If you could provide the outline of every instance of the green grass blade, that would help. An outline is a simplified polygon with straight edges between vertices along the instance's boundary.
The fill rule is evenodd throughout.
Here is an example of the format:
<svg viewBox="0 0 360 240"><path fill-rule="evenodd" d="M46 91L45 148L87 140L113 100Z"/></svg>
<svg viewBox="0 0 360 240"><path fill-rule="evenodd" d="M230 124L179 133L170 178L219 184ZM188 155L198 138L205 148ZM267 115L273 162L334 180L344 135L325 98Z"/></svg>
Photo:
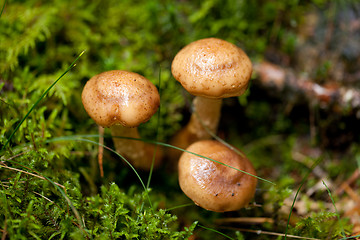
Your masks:
<svg viewBox="0 0 360 240"><path fill-rule="evenodd" d="M340 214L339 214L335 204L335 202L333 198L330 190L326 184L325 181L322 180L323 185L326 187L328 193L330 198L332 201L333 206L334 206L337 217L341 227L341 230L343 237L346 237L345 231L343 226L340 220Z"/></svg>
<svg viewBox="0 0 360 240"><path fill-rule="evenodd" d="M235 238L232 238L229 236L214 229L203 226L199 224L196 226L198 226L202 228L207 230L212 231L221 235L229 239L235 240L233 239Z"/></svg>
<svg viewBox="0 0 360 240"><path fill-rule="evenodd" d="M243 173L249 175L258 179L274 185L276 185L276 184L270 181L252 174L251 174L247 172L236 168L218 161L210 158L193 152L177 147L173 146L169 144L163 143L157 143L152 141L152 143L161 145L166 147L173 148L177 150L182 151L187 153L192 154L199 157L212 161L225 166L231 168L235 170Z"/></svg>
<svg viewBox="0 0 360 240"><path fill-rule="evenodd" d="M141 141L166 147L171 148L173 148L177 150L189 153L194 155L220 164L238 171L256 178L262 181L269 183L273 185L277 185L276 184L268 180L252 174L248 173L245 171L236 168L218 161L204 156L199 154L195 153L189 151L169 144L151 140L139 138L124 137L118 136L104 135L104 137L108 137L110 138L112 137L125 139L137 141ZM76 135L68 136L53 138L52 140L48 140L48 142L53 141L58 141L65 140L65 141L73 139L80 137L81 138L90 138L99 137L99 135L93 134L89 135Z"/></svg>
<svg viewBox="0 0 360 240"><path fill-rule="evenodd" d="M83 55L84 51L82 51L79 55L70 65L63 74L49 86L41 96L33 105L27 113L21 120L20 123L19 123L11 134L10 136L2 147L0 151L1 152L4 150L11 140L14 135L23 123L33 110L47 94L55 85L60 79L64 76L74 67L77 60Z"/></svg>
<svg viewBox="0 0 360 240"><path fill-rule="evenodd" d="M354 239L358 239L360 236L360 235L354 235L356 236L351 236L339 239L340 240Z"/></svg>
<svg viewBox="0 0 360 240"><path fill-rule="evenodd" d="M193 202L191 203L189 203L180 205L165 209L166 211L170 211L176 209L190 206L194 206L196 204Z"/></svg>
<svg viewBox="0 0 360 240"><path fill-rule="evenodd" d="M96 145L101 146L117 155L118 156L125 162L129 165L129 166L134 172L138 178L144 190L147 194L148 199L150 207L152 208L152 204L150 198L148 194L148 190L145 185L143 181L140 176L136 170L128 160L120 154L119 153L103 144L98 143L98 142L87 139L77 136L70 136L66 137L62 137L50 139L47 142L46 140L47 143L59 141L71 141L69 140L75 141L79 141L91 143ZM90 135L93 136L99 137L99 135Z"/></svg>
<svg viewBox="0 0 360 240"><path fill-rule="evenodd" d="M2 7L1 11L0 16L1 17L3 13L7 0L5 0Z"/></svg>
<svg viewBox="0 0 360 240"><path fill-rule="evenodd" d="M153 156L152 161L151 167L150 169L148 178L146 188L148 189L150 185L151 180L154 166L155 159L158 148L158 145L156 145ZM158 134L160 123L161 104L161 102L160 101L159 110L158 108L157 118L156 133L157 133L156 137L157 141L159 140L159 136ZM161 97L161 67L160 65L159 72L159 79L158 83L159 87L159 94Z"/></svg>
<svg viewBox="0 0 360 240"><path fill-rule="evenodd" d="M215 139L229 148L234 151L239 155L242 157L246 157L245 154L240 151L219 137L208 128L203 121L199 116L197 112L195 111L192 113L195 114L196 117L202 126L207 132L209 135Z"/></svg>
<svg viewBox="0 0 360 240"><path fill-rule="evenodd" d="M298 195L303 185L307 179L309 175L313 170L322 160L323 159L318 159L311 167L307 173L302 180L300 185L296 193L290 210L289 214L285 231L284 239L286 240L287 238L287 234L290 222L291 215L296 201Z"/></svg>

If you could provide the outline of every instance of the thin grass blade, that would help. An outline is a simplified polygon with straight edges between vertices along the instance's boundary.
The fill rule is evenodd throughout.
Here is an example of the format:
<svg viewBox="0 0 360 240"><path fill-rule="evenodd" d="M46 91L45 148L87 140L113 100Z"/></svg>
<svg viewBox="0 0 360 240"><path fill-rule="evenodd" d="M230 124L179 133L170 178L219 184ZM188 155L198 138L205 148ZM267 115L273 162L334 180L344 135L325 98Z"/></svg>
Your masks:
<svg viewBox="0 0 360 240"><path fill-rule="evenodd" d="M23 123L33 110L47 94L57 83L60 79L64 76L74 67L77 60L82 56L85 51L82 51L79 55L70 65L61 76L50 85L41 96L33 105L27 113L21 120L14 130L13 131L5 143L2 147L0 151L1 152L4 150L11 140L14 135Z"/></svg>
<svg viewBox="0 0 360 240"><path fill-rule="evenodd" d="M341 227L342 232L342 236L345 237L346 237L345 231L343 226L340 220L340 214L339 214L335 204L335 202L333 198L330 190L324 180L322 180L323 185L326 187L328 193L334 207L337 217Z"/></svg>
<svg viewBox="0 0 360 240"><path fill-rule="evenodd" d="M1 17L3 13L7 0L5 0L2 7L1 11L0 16Z"/></svg>
<svg viewBox="0 0 360 240"><path fill-rule="evenodd" d="M98 142L97 142L87 139L82 138L78 136L69 136L67 137L62 137L50 139L47 142L47 143L59 141L68 141L70 140L75 141L79 141L91 143L96 145L100 145L106 149L112 152L118 156L125 162L129 165L129 166L134 172L138 178L144 190L147 194L148 199L150 207L152 208L152 204L150 198L148 194L148 190L145 185L143 181L140 176L136 170L128 160L120 154L114 150L110 148L105 145L103 145ZM90 135L93 136L99 137L99 135Z"/></svg>
<svg viewBox="0 0 360 240"><path fill-rule="evenodd" d="M235 240L233 239L235 238L232 238L229 236L214 229L203 226L198 224L197 226L198 226L204 229L217 233L229 239Z"/></svg>
<svg viewBox="0 0 360 240"><path fill-rule="evenodd" d="M166 147L171 148L173 148L177 150L189 153L194 155L220 164L238 171L256 178L262 181L269 183L273 185L277 185L276 184L266 179L254 175L242 170L236 168L231 166L215 160L199 154L192 152L186 150L169 144L151 140L140 138L123 137L119 136L114 136L116 137L114 138L119 138L137 141L141 141ZM60 137L54 138L46 142L59 141L65 141L72 140L76 138L95 138L99 137L99 135L93 134L89 135L76 135ZM104 137L114 137L109 135L104 135Z"/></svg>
<svg viewBox="0 0 360 240"><path fill-rule="evenodd" d="M307 179L309 175L313 170L322 160L323 159L318 159L311 167L307 173L302 180L300 185L296 193L290 210L289 214L285 231L284 239L286 240L288 235L287 233L289 228L290 220L295 203L298 195L302 187Z"/></svg>

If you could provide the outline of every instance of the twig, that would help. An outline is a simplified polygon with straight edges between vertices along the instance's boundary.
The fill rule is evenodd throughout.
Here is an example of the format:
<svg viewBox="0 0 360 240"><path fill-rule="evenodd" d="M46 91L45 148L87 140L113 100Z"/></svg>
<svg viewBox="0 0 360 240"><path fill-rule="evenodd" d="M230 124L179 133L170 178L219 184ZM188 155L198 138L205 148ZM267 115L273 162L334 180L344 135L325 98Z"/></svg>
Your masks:
<svg viewBox="0 0 360 240"><path fill-rule="evenodd" d="M56 205L57 205L57 204L53 202L53 201L41 194L34 191L31 191L35 194L38 195L48 201Z"/></svg>
<svg viewBox="0 0 360 240"><path fill-rule="evenodd" d="M5 219L4 223L5 221L4 225L4 229L1 231L3 232L1 240L5 240L7 235L7 222L6 217L5 215Z"/></svg>
<svg viewBox="0 0 360 240"><path fill-rule="evenodd" d="M348 195L349 195L351 199L357 202L360 202L360 197L358 195L348 184L344 183L344 190L347 194Z"/></svg>
<svg viewBox="0 0 360 240"><path fill-rule="evenodd" d="M47 179L43 177L36 174L35 174L22 170L10 167L7 166L1 163L0 164L0 168L3 167L8 169L11 170L27 174L41 179L45 180ZM65 186L62 185L58 183L55 182L53 183L60 187L64 189L65 189Z"/></svg>
<svg viewBox="0 0 360 240"><path fill-rule="evenodd" d="M11 157L5 160L5 161L9 161L18 157L22 155L23 155L29 151L25 151L23 152L22 152ZM2 164L5 164L4 161L1 161Z"/></svg>
<svg viewBox="0 0 360 240"><path fill-rule="evenodd" d="M338 189L336 189L335 194L338 195L342 194L346 188L347 188L355 181L359 178L360 174L360 172L358 168L354 171L354 172L349 179L342 183Z"/></svg>
<svg viewBox="0 0 360 240"><path fill-rule="evenodd" d="M255 224L270 223L274 223L274 221L272 218L260 217L240 217L236 218L227 218L217 219L214 221L218 224L229 223L236 223L251 224Z"/></svg>
<svg viewBox="0 0 360 240"><path fill-rule="evenodd" d="M262 234L277 236L281 236L283 237L286 235L282 233L280 233L272 232L260 230L261 229L257 230L245 229L240 228L228 227L220 227L224 229L234 230L238 231L245 232L255 233L259 235ZM291 235L287 234L286 236L290 238L302 239L315 240L319 240L321 239L314 238L304 237L293 235Z"/></svg>
<svg viewBox="0 0 360 240"><path fill-rule="evenodd" d="M285 91L292 94L281 94L282 97L286 97L293 100L296 95L304 99L302 96L305 95L307 101L317 101L322 107L326 107L336 112L339 111L339 108L333 107L333 105L340 107L340 109L346 109L350 106L354 109L360 110L360 90L355 88L344 87L334 82L321 85L314 82L310 78L302 76L291 69L285 68L275 64L265 61L255 64L254 68L257 78L258 83L262 86L280 92ZM353 112L357 114L357 111Z"/></svg>

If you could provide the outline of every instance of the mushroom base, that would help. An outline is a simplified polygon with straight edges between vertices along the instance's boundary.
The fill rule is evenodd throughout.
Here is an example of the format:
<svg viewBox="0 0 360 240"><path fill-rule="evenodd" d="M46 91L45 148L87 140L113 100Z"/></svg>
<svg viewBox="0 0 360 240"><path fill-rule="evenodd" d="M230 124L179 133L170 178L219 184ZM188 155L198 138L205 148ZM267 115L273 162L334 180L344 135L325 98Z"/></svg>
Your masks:
<svg viewBox="0 0 360 240"><path fill-rule="evenodd" d="M132 128L124 127L120 125L115 125L110 127L111 133L113 137L114 144L116 151L124 157L137 169L146 170L146 171L150 170L153 161L153 157L155 153L154 168L158 167L160 165L162 157L162 153L161 149L155 146L151 145L139 140L125 139L128 138L140 138L140 136L137 128ZM126 138L120 138L124 136Z"/></svg>

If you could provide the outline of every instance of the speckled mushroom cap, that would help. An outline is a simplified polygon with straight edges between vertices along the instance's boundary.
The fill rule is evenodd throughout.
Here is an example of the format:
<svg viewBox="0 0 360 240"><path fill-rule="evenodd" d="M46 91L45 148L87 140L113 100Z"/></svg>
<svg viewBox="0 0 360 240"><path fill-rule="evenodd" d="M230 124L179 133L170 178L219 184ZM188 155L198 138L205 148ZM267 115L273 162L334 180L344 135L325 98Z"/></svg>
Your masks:
<svg viewBox="0 0 360 240"><path fill-rule="evenodd" d="M191 43L179 51L173 60L171 70L174 77L188 92L194 95L210 98L223 98L239 96L246 91L252 72L252 63L244 51L233 44L223 40L215 38L206 38Z"/></svg>
<svg viewBox="0 0 360 240"><path fill-rule="evenodd" d="M85 110L94 121L99 125L105 127L109 127L116 124L120 124L126 127L136 127L140 124L149 120L153 114L157 111L160 103L160 98L156 87L146 78L136 73L118 70L113 70L111 71L104 72L93 77L86 83L82 93L82 100Z"/></svg>
<svg viewBox="0 0 360 240"><path fill-rule="evenodd" d="M248 204L254 195L257 182L256 178L231 168L197 156L186 152L184 152L180 158L178 167L179 175L179 184L184 193L198 205L203 208L212 211L218 212L233 211L238 210ZM257 175L250 161L245 156L241 156L221 143L213 140L203 140L194 143L187 148L187 150L223 163L251 174Z"/></svg>

